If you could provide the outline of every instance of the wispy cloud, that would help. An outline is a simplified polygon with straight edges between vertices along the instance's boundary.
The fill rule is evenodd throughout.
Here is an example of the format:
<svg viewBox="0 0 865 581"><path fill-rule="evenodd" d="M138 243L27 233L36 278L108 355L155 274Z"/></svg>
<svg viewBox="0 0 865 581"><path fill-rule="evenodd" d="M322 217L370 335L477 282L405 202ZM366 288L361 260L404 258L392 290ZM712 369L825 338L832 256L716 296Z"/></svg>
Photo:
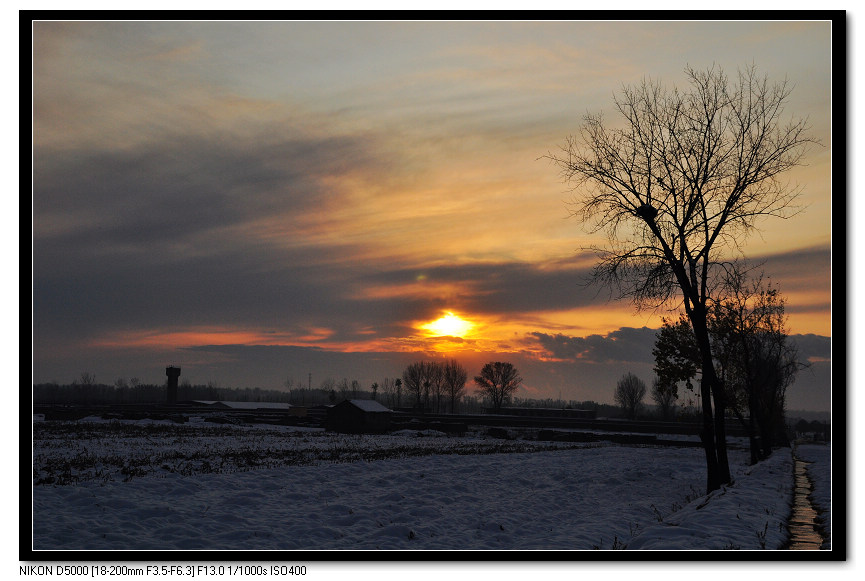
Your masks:
<svg viewBox="0 0 865 581"><path fill-rule="evenodd" d="M594 260L580 250L591 238L577 219L567 219L568 188L542 156L577 130L583 112L609 108L612 91L647 74L676 77L693 54L698 61L714 48L732 46L717 58L733 62L744 54L729 39L751 37L761 24L723 24L724 36L711 37L718 23L689 27L679 23L350 23L145 23L39 22L34 27L34 136L33 235L34 364L36 374L93 361L158 361L183 351L219 364L230 351L234 364L259 347L269 353L391 353L400 361L414 353L441 357L450 350L468 358L507 353L529 367L545 364L558 373L577 361L621 361L633 340L624 329L656 326L658 314L635 312L629 303L611 301L606 290L583 285ZM815 174L802 174L816 203L809 219L767 226L766 268L789 298L792 331L828 334L829 274L827 156L822 156ZM451 309L477 324L464 338L429 340L419 327ZM758 53L770 60L799 41L799 36L781 34ZM804 86L818 115L828 106L825 87L809 81ZM821 32L807 29L812 53L823 53ZM760 45L750 44L747 63Z"/></svg>

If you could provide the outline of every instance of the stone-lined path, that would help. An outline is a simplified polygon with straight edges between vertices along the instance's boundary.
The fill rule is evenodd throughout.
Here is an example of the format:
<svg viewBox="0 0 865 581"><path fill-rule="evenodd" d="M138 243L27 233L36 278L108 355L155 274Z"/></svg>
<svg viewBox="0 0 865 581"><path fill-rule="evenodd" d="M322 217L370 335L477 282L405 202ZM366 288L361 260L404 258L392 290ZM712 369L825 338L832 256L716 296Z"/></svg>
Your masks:
<svg viewBox="0 0 865 581"><path fill-rule="evenodd" d="M817 519L817 512L809 497L812 491L812 485L807 473L807 468L810 463L800 460L795 454L794 448L794 495L792 511L788 524L790 535L787 549L792 550L820 550L824 540Z"/></svg>

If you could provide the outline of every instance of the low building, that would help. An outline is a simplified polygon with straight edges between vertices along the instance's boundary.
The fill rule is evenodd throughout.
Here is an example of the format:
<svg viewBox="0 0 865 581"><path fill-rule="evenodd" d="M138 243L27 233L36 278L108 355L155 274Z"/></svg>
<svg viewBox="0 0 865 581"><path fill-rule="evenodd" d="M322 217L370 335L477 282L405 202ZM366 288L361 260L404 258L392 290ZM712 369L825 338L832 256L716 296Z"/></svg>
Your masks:
<svg viewBox="0 0 865 581"><path fill-rule="evenodd" d="M328 408L326 427L328 431L344 433L383 433L390 429L393 411L374 400L355 400L347 400Z"/></svg>
<svg viewBox="0 0 865 581"><path fill-rule="evenodd" d="M290 404L277 402L259 402L237 401L195 400L192 403L210 406L216 408L246 410L269 409L276 409L287 410L292 407Z"/></svg>
<svg viewBox="0 0 865 581"><path fill-rule="evenodd" d="M307 414L307 408L303 406L295 406L288 403L274 402L256 402L222 401L195 400L189 403L196 405L204 405L216 410L256 411L265 412L276 412L285 411L289 416L298 417L305 417Z"/></svg>

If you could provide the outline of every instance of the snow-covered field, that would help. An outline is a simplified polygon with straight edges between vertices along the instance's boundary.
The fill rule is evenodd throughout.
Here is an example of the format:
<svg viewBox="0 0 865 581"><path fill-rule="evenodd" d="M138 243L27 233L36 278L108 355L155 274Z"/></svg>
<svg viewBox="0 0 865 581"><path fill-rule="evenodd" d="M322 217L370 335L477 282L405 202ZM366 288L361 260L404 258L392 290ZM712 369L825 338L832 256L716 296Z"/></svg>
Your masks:
<svg viewBox="0 0 865 581"><path fill-rule="evenodd" d="M352 436L274 426L222 426L136 422L93 421L35 423L34 430L33 545L34 550L407 550L778 549L784 545L792 492L792 451L780 449L767 461L748 468L745 448L729 450L735 483L704 497L704 454L700 447L633 447L608 444L558 444L525 440L498 440L478 434L455 438L425 431L378 436ZM817 453L812 470L828 475L828 455Z"/></svg>

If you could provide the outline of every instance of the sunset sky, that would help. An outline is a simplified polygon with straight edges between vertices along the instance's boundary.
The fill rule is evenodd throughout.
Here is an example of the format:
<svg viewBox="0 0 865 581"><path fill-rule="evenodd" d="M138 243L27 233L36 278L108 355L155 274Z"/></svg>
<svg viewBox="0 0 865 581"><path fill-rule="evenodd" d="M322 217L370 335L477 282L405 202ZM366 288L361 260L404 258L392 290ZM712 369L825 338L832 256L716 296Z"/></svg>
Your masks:
<svg viewBox="0 0 865 581"><path fill-rule="evenodd" d="M579 249L602 240L592 237L567 208L573 195L546 156L578 130L584 113L604 111L612 119L612 94L647 77L684 87L683 68L720 66L731 75L753 62L761 72L793 84L788 114L808 118L816 140L801 166L786 176L801 192L802 213L787 220L766 220L742 250L759 261L788 299L789 326L803 356L814 364L789 391L788 408L828 410L831 322L831 22L283 22L35 22L33 26L33 382L70 383L88 370L102 383L136 376L144 383L163 383L167 364L182 366L181 380L232 387L280 388L287 378L317 387L326 378L358 380L365 386L399 374L417 359L456 358L474 375L486 361L511 360L526 379L517 395L611 402L616 379L631 370L650 384L654 334L666 312L637 312L628 301L611 300L608 289L582 285L595 259Z"/></svg>

